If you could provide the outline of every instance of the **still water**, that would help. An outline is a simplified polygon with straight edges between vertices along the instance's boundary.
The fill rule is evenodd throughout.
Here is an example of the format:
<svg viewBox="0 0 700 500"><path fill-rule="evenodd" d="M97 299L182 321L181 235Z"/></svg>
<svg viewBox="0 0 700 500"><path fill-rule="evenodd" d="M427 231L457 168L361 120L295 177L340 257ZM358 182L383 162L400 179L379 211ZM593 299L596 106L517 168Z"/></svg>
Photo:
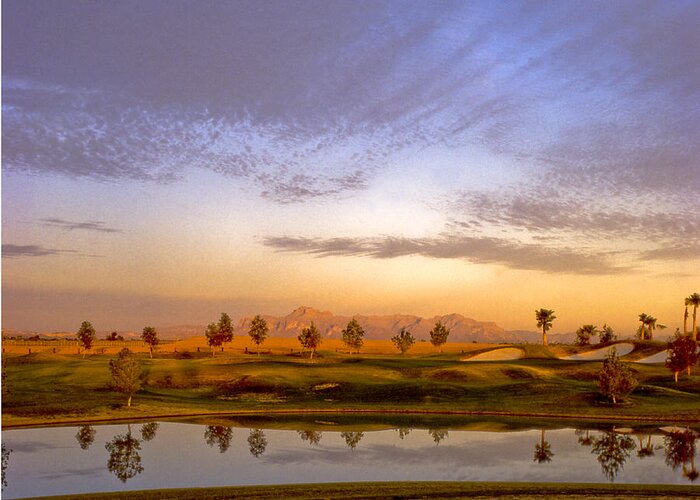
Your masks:
<svg viewBox="0 0 700 500"><path fill-rule="evenodd" d="M695 463L698 429L652 426L630 428L610 425L578 428L487 421L431 422L421 427L421 422L402 423L339 421L326 420L288 421L238 421L222 419L205 422L158 422L8 430L2 432L3 464L3 498L137 489L357 481L443 480L452 481L594 482L686 484L698 478Z"/></svg>

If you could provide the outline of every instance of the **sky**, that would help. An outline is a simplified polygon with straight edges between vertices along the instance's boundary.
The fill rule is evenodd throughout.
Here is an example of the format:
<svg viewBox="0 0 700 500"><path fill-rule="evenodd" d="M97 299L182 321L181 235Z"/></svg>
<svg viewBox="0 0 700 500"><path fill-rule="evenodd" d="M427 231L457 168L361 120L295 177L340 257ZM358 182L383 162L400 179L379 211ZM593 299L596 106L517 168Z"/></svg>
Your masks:
<svg viewBox="0 0 700 500"><path fill-rule="evenodd" d="M335 1L150 1L4 0L2 10L2 328L51 331L76 330L87 319L100 331L214 322L220 314L285 314L301 304L340 314L460 314L511 329L535 330L534 310L543 307L556 311L553 332L570 332L585 323L609 324L622 334L636 330L638 313L652 314L671 329L682 327L683 299L700 288L700 6L696 1Z"/></svg>

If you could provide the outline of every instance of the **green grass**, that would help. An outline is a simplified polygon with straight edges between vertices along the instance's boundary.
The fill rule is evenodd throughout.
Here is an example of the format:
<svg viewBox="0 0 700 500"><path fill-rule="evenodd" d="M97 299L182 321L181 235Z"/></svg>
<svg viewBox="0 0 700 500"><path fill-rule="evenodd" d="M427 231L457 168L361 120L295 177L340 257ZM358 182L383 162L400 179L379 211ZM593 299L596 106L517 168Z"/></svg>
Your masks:
<svg viewBox="0 0 700 500"><path fill-rule="evenodd" d="M379 483L341 483L268 486L173 489L152 490L45 497L45 499L78 500L107 499L218 499L268 499L287 498L291 499L362 498L385 498L398 499L421 498L491 498L503 496L520 499L560 498L565 499L585 499L594 497L600 499L627 498L659 498L700 497L700 489L692 486L585 484L551 483L476 483L444 482L383 482Z"/></svg>
<svg viewBox="0 0 700 500"><path fill-rule="evenodd" d="M454 354L415 356L348 356L326 353L313 361L290 356L263 356L256 358L231 355L185 359L170 357L142 358L145 376L144 388L135 395L132 408L124 408L125 396L109 391L109 357L96 355L85 358L39 354L7 358L6 382L10 392L3 397L3 426L128 418L253 411L340 410L468 412L487 412L601 418L648 418L660 420L700 421L700 376L682 377L678 384L662 365L632 364L641 384L622 406L614 407L601 400L597 393L595 378L602 363L598 361L583 362L563 361L546 355L548 351L540 346L522 346L534 359L500 362L464 363Z"/></svg>

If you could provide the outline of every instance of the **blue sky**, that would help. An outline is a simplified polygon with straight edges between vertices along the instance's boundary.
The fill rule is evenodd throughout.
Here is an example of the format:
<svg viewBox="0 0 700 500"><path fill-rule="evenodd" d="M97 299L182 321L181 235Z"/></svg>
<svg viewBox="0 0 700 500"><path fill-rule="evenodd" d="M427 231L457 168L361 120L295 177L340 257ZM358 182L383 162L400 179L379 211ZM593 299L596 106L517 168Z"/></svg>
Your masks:
<svg viewBox="0 0 700 500"><path fill-rule="evenodd" d="M575 328L577 323L613 321L630 330L642 310L676 325L683 300L698 284L700 155L700 5L696 2L180 2L12 1L3 2L2 58L3 318L7 327L63 329L93 314L105 328L134 328L154 317L164 323L203 322L223 306L233 313L281 312L301 303L344 313L395 312L434 314L456 312L515 328L530 327L533 306L562 310L561 328ZM137 314L129 297L137 295L154 306ZM172 311L172 302L191 304Z"/></svg>

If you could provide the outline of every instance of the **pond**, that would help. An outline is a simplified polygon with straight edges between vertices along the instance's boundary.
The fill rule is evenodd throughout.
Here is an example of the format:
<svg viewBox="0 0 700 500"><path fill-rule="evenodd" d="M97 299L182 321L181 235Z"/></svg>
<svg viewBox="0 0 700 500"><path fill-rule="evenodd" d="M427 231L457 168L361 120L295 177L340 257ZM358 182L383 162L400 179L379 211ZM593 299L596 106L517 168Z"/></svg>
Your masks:
<svg viewBox="0 0 700 500"><path fill-rule="evenodd" d="M295 421L266 419L229 419L149 422L6 430L2 432L3 498L128 490L137 489L330 482L426 480L465 481L598 482L674 484L692 482L699 476L695 466L696 444L699 428L647 426L580 425L524 422L488 419L373 420L326 416Z"/></svg>

